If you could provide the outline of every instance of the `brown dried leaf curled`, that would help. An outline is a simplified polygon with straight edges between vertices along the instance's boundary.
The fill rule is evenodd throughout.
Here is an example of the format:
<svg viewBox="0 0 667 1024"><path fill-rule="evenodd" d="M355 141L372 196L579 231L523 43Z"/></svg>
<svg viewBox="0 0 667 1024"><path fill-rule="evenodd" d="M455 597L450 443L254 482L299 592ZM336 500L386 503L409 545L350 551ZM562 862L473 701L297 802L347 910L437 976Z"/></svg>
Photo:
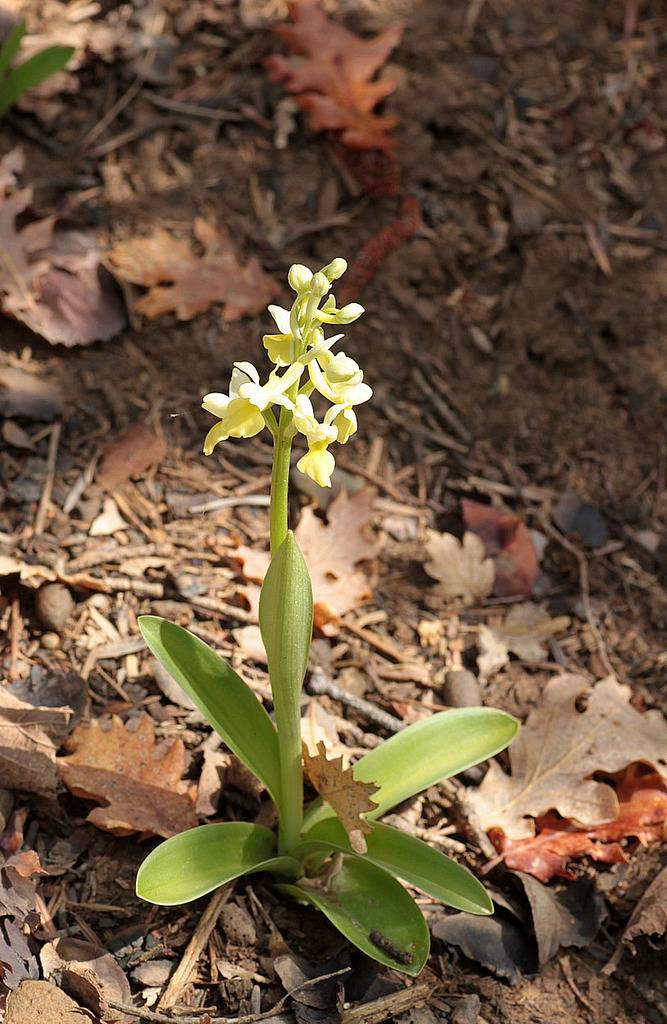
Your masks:
<svg viewBox="0 0 667 1024"><path fill-rule="evenodd" d="M88 726L77 726L67 744L74 753L58 759L58 767L63 783L77 796L105 804L91 812L86 819L94 825L118 835L137 833L169 837L196 825L197 819L189 785L181 780L185 767L185 748L180 738L168 739L157 745L152 720L144 713L136 730L130 731L118 716L112 716L110 730L104 731L96 720Z"/></svg>
<svg viewBox="0 0 667 1024"><path fill-rule="evenodd" d="M135 303L135 311L154 319L173 312L179 320L189 320L218 302L224 304L223 319L228 322L259 313L280 293L274 279L264 272L256 258L252 257L243 265L227 231L209 224L200 217L194 220L194 234L204 251L202 257L194 253L189 241L175 238L163 228L156 228L150 236L131 238L116 245L108 254L108 264L113 273L122 280L148 288L148 292Z"/></svg>
<svg viewBox="0 0 667 1024"><path fill-rule="evenodd" d="M535 819L552 810L583 825L594 826L616 819L620 803L612 786L592 778L596 772L617 773L634 763L648 764L660 775L667 778L667 724L659 711L639 712L630 704L631 689L608 677L591 688L585 678L575 675L555 677L545 688L541 705L531 714L509 750L512 774L508 775L494 761L482 783L468 798L484 829L499 829L509 839L521 839L535 835Z"/></svg>
<svg viewBox="0 0 667 1024"><path fill-rule="evenodd" d="M334 810L349 837L352 848L359 854L366 853L366 843L363 835L370 833L372 826L366 821L364 814L374 810L377 805L371 798L380 788L372 783L364 783L354 779L352 767L344 768L342 756L329 760L326 755L326 746L321 740L317 745L318 754L311 756L307 746L303 744L303 759L306 773L315 790Z"/></svg>

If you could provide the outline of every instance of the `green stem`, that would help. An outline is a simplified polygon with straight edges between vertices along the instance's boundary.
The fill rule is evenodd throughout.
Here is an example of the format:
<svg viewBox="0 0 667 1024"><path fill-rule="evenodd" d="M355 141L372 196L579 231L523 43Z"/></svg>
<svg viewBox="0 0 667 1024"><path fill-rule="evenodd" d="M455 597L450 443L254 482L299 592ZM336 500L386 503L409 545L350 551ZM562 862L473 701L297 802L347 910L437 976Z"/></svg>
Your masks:
<svg viewBox="0 0 667 1024"><path fill-rule="evenodd" d="M291 706L291 697L274 691L274 707L279 740L281 787L281 808L278 849L280 854L286 854L299 843L303 819L303 784L299 701L295 707ZM273 558L288 534L288 501L292 434L289 429L292 419L291 413L283 407L278 423L278 428L274 438L274 458L272 471L270 517L270 531L271 553Z"/></svg>
<svg viewBox="0 0 667 1024"><path fill-rule="evenodd" d="M289 412L284 407L281 411L277 434L274 443L274 454L272 472L270 510L270 543L272 557L288 535L288 503L291 447L291 437L286 437L287 419L291 419Z"/></svg>

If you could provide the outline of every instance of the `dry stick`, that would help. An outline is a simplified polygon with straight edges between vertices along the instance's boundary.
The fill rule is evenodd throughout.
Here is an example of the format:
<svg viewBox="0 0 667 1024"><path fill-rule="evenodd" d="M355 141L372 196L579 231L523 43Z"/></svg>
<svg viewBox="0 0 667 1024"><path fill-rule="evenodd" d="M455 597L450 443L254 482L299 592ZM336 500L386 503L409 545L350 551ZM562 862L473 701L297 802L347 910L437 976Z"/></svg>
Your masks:
<svg viewBox="0 0 667 1024"><path fill-rule="evenodd" d="M181 1015L154 1012L148 1009L130 1006L111 1000L107 1001L109 1007L155 1024L176 1024L185 1020L190 1024L250 1024L269 1019L280 1014L287 1001L302 990L344 974L350 973L351 968L347 967L342 969L307 980L287 992L276 1004L272 1009L255 1014L248 1014L236 1017L212 1017L206 1014L198 1018L186 1018Z"/></svg>
<svg viewBox="0 0 667 1024"><path fill-rule="evenodd" d="M314 694L325 694L338 701L349 706L358 711L366 717L391 733L397 733L405 729L405 724L399 719L381 710L371 703L348 692L331 681L323 674L321 670L315 669L311 674L308 686L309 691Z"/></svg>
<svg viewBox="0 0 667 1024"><path fill-rule="evenodd" d="M412 986L379 998L371 1002L360 1004L344 1009L341 1015L341 1024L381 1024L381 1022L400 1014L425 1001L433 994L433 982L421 982Z"/></svg>
<svg viewBox="0 0 667 1024"><path fill-rule="evenodd" d="M83 148L84 145L89 145L97 139L116 118L133 100L142 88L144 80L142 77L138 77L127 90L92 127L83 137L79 144L79 148Z"/></svg>
<svg viewBox="0 0 667 1024"><path fill-rule="evenodd" d="M605 643L598 626L597 621L590 602L590 592L588 562L586 555L563 535L553 527L542 512L536 512L537 517L545 533L573 555L577 559L579 567L579 576L582 604L586 618L588 624L596 644L598 653L607 672L611 675L615 673L608 656Z"/></svg>
<svg viewBox="0 0 667 1024"><path fill-rule="evenodd" d="M178 966L158 1003L158 1007L163 1008L173 1006L178 1000L183 990L188 983L193 970L217 922L222 908L229 898L233 890L233 886L229 885L217 890L209 902L203 914Z"/></svg>
<svg viewBox="0 0 667 1024"><path fill-rule="evenodd" d="M50 437L47 464L47 474L34 523L34 535L40 535L44 530L51 500L56 467L57 456L62 427L62 423L59 421L53 424Z"/></svg>

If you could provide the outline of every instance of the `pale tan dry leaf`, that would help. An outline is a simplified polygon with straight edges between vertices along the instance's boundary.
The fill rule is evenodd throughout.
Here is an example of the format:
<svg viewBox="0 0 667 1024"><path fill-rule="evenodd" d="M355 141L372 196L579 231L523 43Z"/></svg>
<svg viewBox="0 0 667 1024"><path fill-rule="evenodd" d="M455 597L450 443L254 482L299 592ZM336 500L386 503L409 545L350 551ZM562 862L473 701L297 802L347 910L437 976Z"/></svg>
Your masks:
<svg viewBox="0 0 667 1024"><path fill-rule="evenodd" d="M97 720L87 726L79 725L70 736L67 747L74 751L66 757L59 758L57 764L63 782L75 795L105 804L91 811L87 818L92 824L118 835L127 835L134 832L169 837L196 825L197 820L190 786L182 778L185 767L185 748L180 738L167 739L157 745L152 720L144 713L137 729L131 732L117 715L112 717L110 729L104 732Z"/></svg>
<svg viewBox="0 0 667 1024"><path fill-rule="evenodd" d="M301 720L301 733L302 741L307 748L312 758L318 755L318 743L323 742L327 751L330 756L334 755L342 757L342 768L348 768L350 761L350 751L340 740L335 719L315 700L311 700L306 713Z"/></svg>
<svg viewBox="0 0 667 1024"><path fill-rule="evenodd" d="M570 622L569 617L565 616L550 618L544 605L527 603L514 605L500 626L491 627L480 625L479 630L480 655L477 660L480 677L485 679L490 677L508 662L510 651L525 662L538 662L544 659L546 652L542 642L567 628Z"/></svg>
<svg viewBox="0 0 667 1024"><path fill-rule="evenodd" d="M369 532L376 492L373 488L366 488L349 497L343 490L329 506L326 522L319 518L309 506L303 510L295 535L309 569L313 590L315 627L327 631L327 626L336 622L341 616L372 598L372 588L368 575L358 567L360 562L373 560L381 547ZM270 561L268 552L243 546L236 549L235 556L241 562L244 577L255 584L262 582ZM245 595L253 608L257 605L250 590L245 590Z"/></svg>
<svg viewBox="0 0 667 1024"><path fill-rule="evenodd" d="M89 1015L82 1010L80 1006L63 991L46 981L34 980L25 980L7 996L4 1024L28 1024L28 1022L39 1022L39 1024L84 1024L90 1020Z"/></svg>
<svg viewBox="0 0 667 1024"><path fill-rule="evenodd" d="M365 853L367 848L364 836L370 832L372 828L363 815L374 810L377 805L371 798L380 788L372 783L364 783L354 779L352 767L343 768L341 756L331 760L327 759L327 749L323 741L317 743L317 755L311 756L307 746L303 744L303 754L305 770L308 777L315 790L333 809L347 833L352 847L359 854Z"/></svg>
<svg viewBox="0 0 667 1024"><path fill-rule="evenodd" d="M110 1008L109 1001L125 1004L131 1003L131 991L127 978L112 954L103 948L85 940L67 937L61 937L45 944L40 951L40 959L45 978L70 993L76 994L79 1003L93 1014L96 1019L122 1022L130 1024L131 1017Z"/></svg>
<svg viewBox="0 0 667 1024"><path fill-rule="evenodd" d="M201 257L194 253L189 241L175 238L163 228L156 228L150 236L132 238L117 244L108 254L108 266L122 280L146 287L150 290L135 303L135 310L153 319L173 312L179 320L189 320L214 304L223 303L223 320L232 321L261 312L280 292L274 279L264 272L256 258L252 257L243 265L227 231L221 227L216 228L200 218L195 218L193 232L205 251Z"/></svg>
<svg viewBox="0 0 667 1024"><path fill-rule="evenodd" d="M199 817L209 817L217 813L221 795L225 785L226 776L231 766L233 758L229 752L219 749L215 750L207 749L204 753L202 766L197 788L196 810Z"/></svg>
<svg viewBox="0 0 667 1024"><path fill-rule="evenodd" d="M317 517L310 506L305 508L294 534L308 566L312 582L315 607L315 625L320 628L337 621L340 617L372 598L372 587L368 574L359 568L359 563L373 560L379 552L379 544L372 536L370 529L376 492L374 488L365 488L351 497L343 490L329 506L326 523Z"/></svg>
<svg viewBox="0 0 667 1024"><path fill-rule="evenodd" d="M105 536L110 536L117 532L128 529L128 524L121 516L116 503L111 497L107 497L104 502L103 509L101 513L94 519L89 529L89 534L92 537Z"/></svg>
<svg viewBox="0 0 667 1024"><path fill-rule="evenodd" d="M552 810L584 826L594 826L613 820L619 813L618 799L612 787L593 778L596 772L616 773L635 763L647 764L667 778L667 724L658 710L640 714L630 703L631 690L610 677L591 688L585 678L575 675L563 675L553 679L545 688L541 704L530 716L509 749L512 774L507 775L494 760L481 785L468 796L469 803L485 830L500 829L508 839L521 839L535 835L534 819Z"/></svg>
<svg viewBox="0 0 667 1024"><path fill-rule="evenodd" d="M53 797L57 789L56 747L51 736L65 732L72 712L70 708L58 708L36 707L20 700L11 693L7 686L0 686L0 776L3 788L11 790L23 790Z"/></svg>
<svg viewBox="0 0 667 1024"><path fill-rule="evenodd" d="M438 580L445 595L451 598L461 598L467 605L489 595L492 591L495 573L493 559L485 557L485 549L483 541L476 534L465 532L462 543L454 535L427 530L426 547L429 559L425 564L425 568L429 575Z"/></svg>
<svg viewBox="0 0 667 1024"><path fill-rule="evenodd" d="M259 626L250 624L243 627L236 628L232 632L236 646L246 659L267 665L267 655L262 640Z"/></svg>

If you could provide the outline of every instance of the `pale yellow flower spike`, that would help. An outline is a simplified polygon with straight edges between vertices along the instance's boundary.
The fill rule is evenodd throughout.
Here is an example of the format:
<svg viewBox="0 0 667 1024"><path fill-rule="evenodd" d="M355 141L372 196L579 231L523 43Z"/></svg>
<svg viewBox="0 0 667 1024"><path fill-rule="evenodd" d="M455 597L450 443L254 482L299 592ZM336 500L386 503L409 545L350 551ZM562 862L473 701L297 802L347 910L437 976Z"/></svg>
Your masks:
<svg viewBox="0 0 667 1024"><path fill-rule="evenodd" d="M357 302L338 308L330 287L347 269L347 261L337 258L317 272L297 263L290 268L287 281L296 295L290 310L273 304L268 309L275 322L277 333L263 335L263 344L274 367L265 384L261 385L259 372L250 362L235 363L228 394L212 393L205 395L202 405L219 420L209 431L204 442L204 453L210 455L218 443L229 438L253 437L267 425L274 435L291 438L297 431L305 437L308 447L296 467L320 486L329 487L336 460L328 447L335 442L345 444L357 429L357 418L353 407L366 402L372 395L371 389L363 380L363 372L356 362L343 352L333 353L332 348L343 335L325 338L324 329L328 324L349 324L365 311ZM317 419L309 396L314 393L331 403L322 420ZM274 405L283 413L277 418Z"/></svg>

